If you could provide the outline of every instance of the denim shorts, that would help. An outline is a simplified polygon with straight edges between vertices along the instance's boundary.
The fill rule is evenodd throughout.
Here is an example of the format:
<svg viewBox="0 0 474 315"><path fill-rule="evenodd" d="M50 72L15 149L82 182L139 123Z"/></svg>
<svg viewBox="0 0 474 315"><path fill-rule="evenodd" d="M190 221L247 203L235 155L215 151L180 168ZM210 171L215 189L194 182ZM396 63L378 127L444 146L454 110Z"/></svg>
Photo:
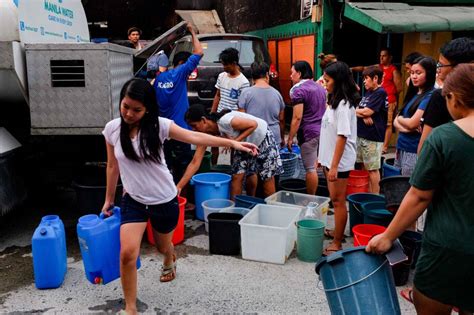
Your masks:
<svg viewBox="0 0 474 315"><path fill-rule="evenodd" d="M125 194L122 199L121 206L121 224L142 222L146 222L150 219L153 229L162 234L167 234L175 229L177 225L179 214L179 205L177 196L170 201L162 204L152 205L146 205L139 202L130 197L129 194Z"/></svg>

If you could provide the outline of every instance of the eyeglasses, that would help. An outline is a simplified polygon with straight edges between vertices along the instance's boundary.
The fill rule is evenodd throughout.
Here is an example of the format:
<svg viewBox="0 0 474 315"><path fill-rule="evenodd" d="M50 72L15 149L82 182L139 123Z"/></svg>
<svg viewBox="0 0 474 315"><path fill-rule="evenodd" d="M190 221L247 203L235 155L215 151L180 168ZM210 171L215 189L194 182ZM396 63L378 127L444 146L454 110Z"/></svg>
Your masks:
<svg viewBox="0 0 474 315"><path fill-rule="evenodd" d="M439 62L436 64L436 68L441 68L443 67L454 66L450 64L444 65Z"/></svg>

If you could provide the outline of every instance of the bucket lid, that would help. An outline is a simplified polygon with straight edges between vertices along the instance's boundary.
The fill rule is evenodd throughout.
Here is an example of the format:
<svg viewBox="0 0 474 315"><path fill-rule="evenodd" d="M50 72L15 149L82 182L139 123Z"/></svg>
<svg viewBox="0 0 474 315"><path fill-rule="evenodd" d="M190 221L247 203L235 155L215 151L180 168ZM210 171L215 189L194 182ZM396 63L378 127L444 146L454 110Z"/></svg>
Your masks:
<svg viewBox="0 0 474 315"><path fill-rule="evenodd" d="M317 262L315 267L315 271L319 276L319 272L322 266L323 265L327 262L329 262L333 261L333 258L339 257L346 254L358 251L365 251L366 246L356 246L358 247L354 247L345 249L335 252L329 256L321 257Z"/></svg>

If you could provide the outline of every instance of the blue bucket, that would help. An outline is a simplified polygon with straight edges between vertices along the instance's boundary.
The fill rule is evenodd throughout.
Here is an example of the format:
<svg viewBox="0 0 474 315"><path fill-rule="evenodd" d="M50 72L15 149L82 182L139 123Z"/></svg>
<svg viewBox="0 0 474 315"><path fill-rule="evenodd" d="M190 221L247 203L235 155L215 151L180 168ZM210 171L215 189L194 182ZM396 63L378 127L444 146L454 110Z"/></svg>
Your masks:
<svg viewBox="0 0 474 315"><path fill-rule="evenodd" d="M251 209L257 204L265 204L265 200L260 198L244 195L236 195L235 198L236 207L239 207Z"/></svg>
<svg viewBox="0 0 474 315"><path fill-rule="evenodd" d="M365 253L365 246L359 246L359 247L342 250L320 259L317 264L315 269L323 285L327 300L332 314L401 314L399 303L392 273L388 262L385 256L369 254Z"/></svg>
<svg viewBox="0 0 474 315"><path fill-rule="evenodd" d="M361 205L363 212L363 218L364 224L371 224L378 225L386 227L390 224L394 216L391 212L385 209L385 201L376 201L372 202L366 202Z"/></svg>
<svg viewBox="0 0 474 315"><path fill-rule="evenodd" d="M193 176L190 183L195 186L195 196L196 214L196 218L204 222L204 211L202 207L202 202L211 199L229 199L230 195L230 186L231 176L226 174L220 173L201 173Z"/></svg>
<svg viewBox="0 0 474 315"><path fill-rule="evenodd" d="M383 178L388 177L401 175L401 169L385 162L384 161L382 168L382 170Z"/></svg>
<svg viewBox="0 0 474 315"><path fill-rule="evenodd" d="M349 214L350 230L352 235L352 230L355 225L362 224L364 223L364 219L363 215L362 204L368 202L381 201L385 202L385 196L381 195L369 193L354 193L356 194L351 194L347 196L347 200L349 203Z"/></svg>

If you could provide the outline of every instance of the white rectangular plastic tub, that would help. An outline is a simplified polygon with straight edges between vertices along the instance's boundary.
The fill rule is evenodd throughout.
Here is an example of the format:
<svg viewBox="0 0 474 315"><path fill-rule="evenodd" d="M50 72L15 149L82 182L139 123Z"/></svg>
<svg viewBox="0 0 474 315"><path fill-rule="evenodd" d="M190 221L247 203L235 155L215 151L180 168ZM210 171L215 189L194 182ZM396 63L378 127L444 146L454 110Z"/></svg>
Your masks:
<svg viewBox="0 0 474 315"><path fill-rule="evenodd" d="M329 208L329 204L330 198L326 197L305 194L287 191L279 191L266 198L265 201L268 204L283 206L287 206L298 207L302 210L305 209L309 202L316 202L318 205L318 211L319 217L315 218L323 222L327 225L327 215ZM301 214L304 215L304 213Z"/></svg>
<svg viewBox="0 0 474 315"><path fill-rule="evenodd" d="M241 229L241 235L242 259L280 264L284 264L293 250L296 242L297 234L296 222L300 215L300 209L296 207L280 206L272 205L258 204L242 219L239 222Z"/></svg>

